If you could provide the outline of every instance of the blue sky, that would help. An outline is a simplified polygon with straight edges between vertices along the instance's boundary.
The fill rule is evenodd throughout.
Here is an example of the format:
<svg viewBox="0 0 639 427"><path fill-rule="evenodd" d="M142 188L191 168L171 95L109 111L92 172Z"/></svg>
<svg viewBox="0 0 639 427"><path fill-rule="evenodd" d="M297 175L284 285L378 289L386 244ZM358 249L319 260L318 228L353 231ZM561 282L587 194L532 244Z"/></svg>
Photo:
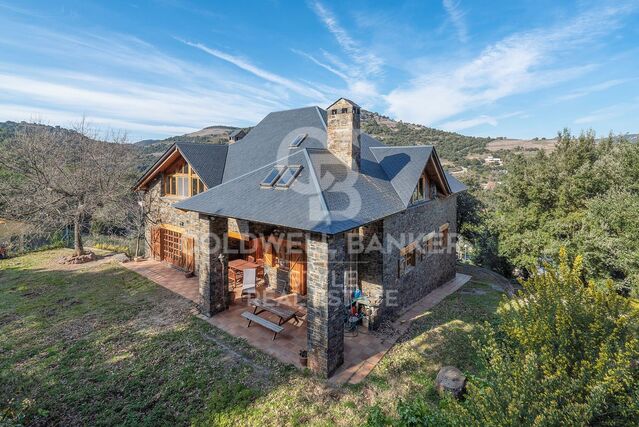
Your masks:
<svg viewBox="0 0 639 427"><path fill-rule="evenodd" d="M181 134L214 124L255 125L267 112L309 105L327 106L340 96L349 97L365 108L399 119L471 135L520 137L551 136L566 126L574 131L591 128L600 134L639 131L639 1L481 1L461 0L346 2L311 1L209 2L167 0L147 1L12 1L0 0L0 120L36 120L67 127L85 115L96 127L126 130L132 140Z"/></svg>

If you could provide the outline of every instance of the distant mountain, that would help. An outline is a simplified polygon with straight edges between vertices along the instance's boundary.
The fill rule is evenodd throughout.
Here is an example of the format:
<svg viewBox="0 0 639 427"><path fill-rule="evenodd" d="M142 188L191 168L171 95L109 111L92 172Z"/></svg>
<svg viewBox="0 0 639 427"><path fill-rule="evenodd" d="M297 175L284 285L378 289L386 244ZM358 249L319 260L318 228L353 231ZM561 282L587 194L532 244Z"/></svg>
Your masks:
<svg viewBox="0 0 639 427"><path fill-rule="evenodd" d="M152 139L142 140L134 143L137 147L162 146L167 148L175 142L192 142L205 143L222 144L227 143L229 133L239 128L229 126L217 125L215 126L210 126L194 132L178 136L169 137L164 139ZM154 147L158 149L162 147Z"/></svg>
<svg viewBox="0 0 639 427"><path fill-rule="evenodd" d="M445 131L417 124L406 123L401 121L396 121L380 114L368 111L362 110L361 124L362 130L388 145L398 146L417 145L434 145L441 158L453 163L463 163L468 155L485 153L488 143L493 140L490 138L467 136L452 132Z"/></svg>

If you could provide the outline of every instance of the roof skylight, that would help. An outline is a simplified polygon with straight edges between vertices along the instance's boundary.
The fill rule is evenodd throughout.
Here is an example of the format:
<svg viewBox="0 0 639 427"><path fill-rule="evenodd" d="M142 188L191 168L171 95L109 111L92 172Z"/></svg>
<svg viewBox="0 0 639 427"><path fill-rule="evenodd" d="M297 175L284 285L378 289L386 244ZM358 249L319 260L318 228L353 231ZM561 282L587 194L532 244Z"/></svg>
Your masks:
<svg viewBox="0 0 639 427"><path fill-rule="evenodd" d="M272 187L275 183L282 175L287 169L285 166L275 166L263 180L260 185L263 187Z"/></svg>
<svg viewBox="0 0 639 427"><path fill-rule="evenodd" d="M291 142L289 146L291 148L295 148L300 146L300 145L304 140L307 136L307 134L301 134L297 136L291 141Z"/></svg>
<svg viewBox="0 0 639 427"><path fill-rule="evenodd" d="M283 173L279 179L275 184L275 187L282 188L287 188L291 185L302 169L302 165L294 165L296 166L291 166L286 169Z"/></svg>

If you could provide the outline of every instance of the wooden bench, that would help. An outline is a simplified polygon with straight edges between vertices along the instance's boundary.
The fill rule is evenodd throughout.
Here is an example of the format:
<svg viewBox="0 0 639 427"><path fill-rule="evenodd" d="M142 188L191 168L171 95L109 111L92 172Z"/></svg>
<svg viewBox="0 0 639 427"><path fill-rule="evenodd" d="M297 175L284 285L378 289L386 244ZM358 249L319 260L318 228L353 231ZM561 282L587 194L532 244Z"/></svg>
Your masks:
<svg viewBox="0 0 639 427"><path fill-rule="evenodd" d="M258 316L252 313L244 311L241 316L250 321L249 322L247 327L250 327L252 321L274 332L273 340L275 340L277 334L283 331L284 329L283 327L276 324Z"/></svg>
<svg viewBox="0 0 639 427"><path fill-rule="evenodd" d="M249 303L255 307L253 314L257 315L265 311L275 315L280 318L278 325L282 325L292 319L295 321L295 325L299 323L299 319L297 316L297 311L288 306L282 305L275 301L271 300L254 299Z"/></svg>

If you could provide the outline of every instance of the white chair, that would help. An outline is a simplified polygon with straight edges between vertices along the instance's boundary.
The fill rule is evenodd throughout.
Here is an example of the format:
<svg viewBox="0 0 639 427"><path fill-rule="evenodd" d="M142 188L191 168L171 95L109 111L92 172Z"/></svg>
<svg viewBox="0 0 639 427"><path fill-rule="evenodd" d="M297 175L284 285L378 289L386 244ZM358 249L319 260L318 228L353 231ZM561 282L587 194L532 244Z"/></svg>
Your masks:
<svg viewBox="0 0 639 427"><path fill-rule="evenodd" d="M256 297L256 268L248 269L243 271L243 283L242 287L241 298L248 297Z"/></svg>

